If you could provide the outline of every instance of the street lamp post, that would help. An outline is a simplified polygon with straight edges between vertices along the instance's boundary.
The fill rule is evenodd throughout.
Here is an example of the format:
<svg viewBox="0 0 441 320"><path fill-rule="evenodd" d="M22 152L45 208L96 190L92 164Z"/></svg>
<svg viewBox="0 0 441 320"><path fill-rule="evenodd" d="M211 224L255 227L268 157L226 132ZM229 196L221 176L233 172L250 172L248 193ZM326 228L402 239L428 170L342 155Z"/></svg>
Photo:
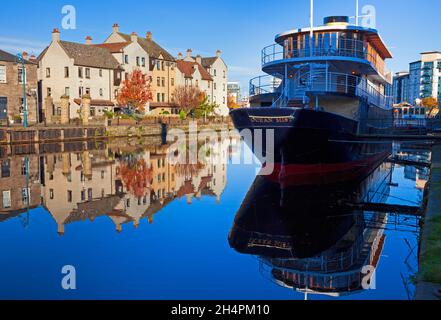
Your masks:
<svg viewBox="0 0 441 320"><path fill-rule="evenodd" d="M22 54L17 54L16 58L18 62L22 65L22 77L23 97L23 105L24 119L23 123L25 129L28 125L27 105L26 86L26 62Z"/></svg>

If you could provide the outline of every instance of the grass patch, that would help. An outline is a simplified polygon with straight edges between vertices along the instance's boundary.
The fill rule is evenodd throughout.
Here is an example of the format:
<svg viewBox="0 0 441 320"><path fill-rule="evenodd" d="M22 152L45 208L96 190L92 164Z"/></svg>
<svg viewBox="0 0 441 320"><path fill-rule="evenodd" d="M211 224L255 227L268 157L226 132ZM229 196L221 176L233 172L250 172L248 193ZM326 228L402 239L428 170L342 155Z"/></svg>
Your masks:
<svg viewBox="0 0 441 320"><path fill-rule="evenodd" d="M431 282L441 284L441 216L437 216L429 220L426 224L427 226L430 222L430 232L426 246L422 255L421 276L423 281L427 282Z"/></svg>

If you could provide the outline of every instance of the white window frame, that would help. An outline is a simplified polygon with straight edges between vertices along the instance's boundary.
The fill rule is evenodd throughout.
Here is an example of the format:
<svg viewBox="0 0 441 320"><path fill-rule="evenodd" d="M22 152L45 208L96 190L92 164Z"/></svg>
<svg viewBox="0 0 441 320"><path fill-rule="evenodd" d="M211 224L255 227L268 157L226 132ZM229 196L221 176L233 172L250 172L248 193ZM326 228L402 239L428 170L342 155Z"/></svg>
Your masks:
<svg viewBox="0 0 441 320"><path fill-rule="evenodd" d="M7 83L7 69L6 65L0 65L0 83ZM2 71L3 70L5 71Z"/></svg>

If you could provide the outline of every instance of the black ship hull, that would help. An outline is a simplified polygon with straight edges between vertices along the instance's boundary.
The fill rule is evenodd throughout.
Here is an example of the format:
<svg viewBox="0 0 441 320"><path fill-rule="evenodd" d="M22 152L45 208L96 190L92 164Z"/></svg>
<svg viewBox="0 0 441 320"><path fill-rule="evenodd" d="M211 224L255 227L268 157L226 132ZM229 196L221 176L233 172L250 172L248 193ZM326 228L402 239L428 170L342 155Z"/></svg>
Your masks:
<svg viewBox="0 0 441 320"><path fill-rule="evenodd" d="M284 108L252 108L232 111L231 116L236 128L242 133L248 145L265 166L270 165L274 167L271 176L276 180L290 185L294 184L301 185L342 182L355 179L361 179L369 174L391 154L391 143L368 142L360 140L357 134L359 129L359 122L336 114L308 109ZM262 136L262 140L255 138ZM271 133L275 134L273 140ZM259 140L263 141L261 147ZM253 141L248 137L254 137Z"/></svg>

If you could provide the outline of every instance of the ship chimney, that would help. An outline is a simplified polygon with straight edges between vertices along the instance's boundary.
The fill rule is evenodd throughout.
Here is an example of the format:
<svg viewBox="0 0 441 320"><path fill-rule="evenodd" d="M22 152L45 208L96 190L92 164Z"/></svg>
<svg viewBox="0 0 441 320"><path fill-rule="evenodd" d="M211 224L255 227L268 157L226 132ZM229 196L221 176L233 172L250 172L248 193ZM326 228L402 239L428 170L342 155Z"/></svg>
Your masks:
<svg viewBox="0 0 441 320"><path fill-rule="evenodd" d="M60 40L60 30L59 32L58 28L54 28L52 34L52 41L55 42L59 42Z"/></svg>
<svg viewBox="0 0 441 320"><path fill-rule="evenodd" d="M148 31L146 34L146 38L148 41L152 41L152 32Z"/></svg>
<svg viewBox="0 0 441 320"><path fill-rule="evenodd" d="M330 16L324 18L324 25L327 26L345 26L349 25L349 17L347 16Z"/></svg>
<svg viewBox="0 0 441 320"><path fill-rule="evenodd" d="M119 24L117 23L116 22L113 26L113 32L115 33L119 33Z"/></svg>
<svg viewBox="0 0 441 320"><path fill-rule="evenodd" d="M87 44L85 45L91 45L92 43L92 37L91 36L87 36L86 39L85 43Z"/></svg>

